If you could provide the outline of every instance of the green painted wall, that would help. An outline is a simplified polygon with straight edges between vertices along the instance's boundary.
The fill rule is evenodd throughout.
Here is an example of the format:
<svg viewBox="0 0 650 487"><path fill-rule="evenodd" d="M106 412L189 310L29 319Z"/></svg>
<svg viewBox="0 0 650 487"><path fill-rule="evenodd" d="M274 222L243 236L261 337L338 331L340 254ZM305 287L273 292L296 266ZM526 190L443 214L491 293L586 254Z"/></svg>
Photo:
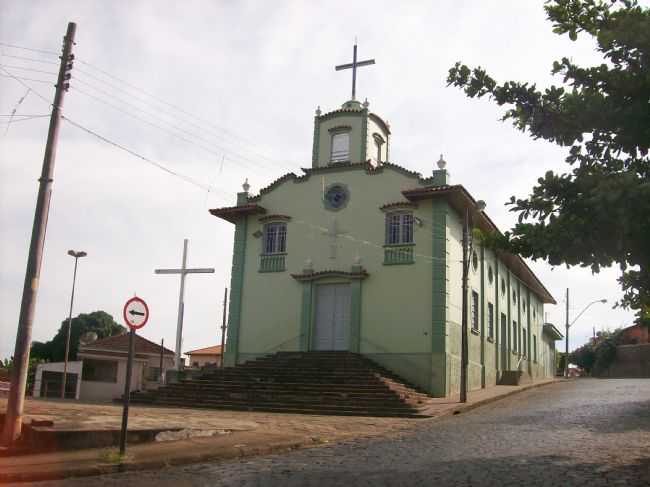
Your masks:
<svg viewBox="0 0 650 487"><path fill-rule="evenodd" d="M276 350L310 350L316 287L325 282L351 282L357 298L351 314L359 320L358 334L351 338L351 348L365 354L436 396L444 396L458 391L460 356L462 225L459 215L442 199L421 201L412 212L422 223L414 226L415 264L384 266L385 215L380 206L405 200L400 191L420 185L417 179L390 167L369 175L362 167L311 175L300 180L286 180L255 201L270 214L288 215L286 271L259 273L262 240L259 235L264 226L257 215L244 218L236 225L227 355L228 363L241 362ZM522 362L534 377L547 375L552 351L550 343L542 338L543 307L534 294L528 291L493 252L476 244L479 261L477 269L470 267L469 288L479 294L479 331L469 333L469 390L494 385L498 379L502 339L508 342L508 368L514 368L519 361L521 348L517 353L511 352L512 319L517 320L519 326L530 330L530 356L532 352L532 336L537 336L538 359ZM309 258L315 272L330 270L350 272L358 258L369 276L361 282L339 277L323 281L299 282L289 274L301 274ZM346 184L351 197L346 207L338 211L325 210L322 200L322 188L333 183ZM487 339L487 303L494 303L494 340ZM330 258L331 237L327 236L333 217L337 221L336 258ZM507 334L501 337L500 314L507 314ZM521 296L528 296L526 311L521 308ZM487 275L491 267L495 280L490 284ZM519 290L517 300L512 299L512 290ZM506 284L506 293L500 290L502 278Z"/></svg>
<svg viewBox="0 0 650 487"><path fill-rule="evenodd" d="M367 110L361 110L357 112L339 114L333 118L328 118L320 121L318 132L319 139L318 144L318 156L317 167L323 167L329 165L330 160L331 142L331 134L330 130L339 127L350 127L350 162L357 163L365 161L366 157L365 148L366 148L367 132L364 121L367 116Z"/></svg>
<svg viewBox="0 0 650 487"><path fill-rule="evenodd" d="M303 304L306 285L291 278L290 273L301 273L307 259L312 260L314 272L326 270L349 271L358 255L370 276L361 283L360 315L361 319L359 346L361 351L380 360L388 353L401 355L403 361L412 361L415 376L421 378L430 373L430 366L423 365L431 362L432 283L431 250L431 202L425 201L414 210L414 215L421 218L423 226L414 225L415 264L384 266L385 213L379 209L383 204L405 200L400 189L418 186L417 179L399 173L390 168L369 176L361 167L352 170L314 175L300 182L286 181L269 193L263 195L257 203L267 209L268 214L283 214L292 217L288 223L286 272L259 273L259 258L262 248L262 239L253 235L264 227L256 216L248 217L246 255L244 274L245 298L242 305L239 341L240 360L278 349L297 350L310 343L304 335L305 318ZM346 184L350 192L350 201L344 209L334 212L325 209L322 202L322 187L336 182ZM338 231L343 234L336 240L336 259L330 259L330 238L325 234L333 217L337 220ZM424 385L430 388L430 377Z"/></svg>

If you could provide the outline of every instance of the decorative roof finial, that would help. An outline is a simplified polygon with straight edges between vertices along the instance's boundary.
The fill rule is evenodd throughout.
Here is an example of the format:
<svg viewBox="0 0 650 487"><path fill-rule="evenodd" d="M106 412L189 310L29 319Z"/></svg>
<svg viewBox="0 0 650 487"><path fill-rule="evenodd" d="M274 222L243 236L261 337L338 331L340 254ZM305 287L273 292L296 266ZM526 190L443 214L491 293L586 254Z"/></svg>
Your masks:
<svg viewBox="0 0 650 487"><path fill-rule="evenodd" d="M369 107L369 103L367 98L365 98L365 100L363 104L363 107L367 109Z"/></svg>
<svg viewBox="0 0 650 487"><path fill-rule="evenodd" d="M316 116L320 116L322 112L320 106L318 106L315 113L316 113Z"/></svg>
<svg viewBox="0 0 650 487"><path fill-rule="evenodd" d="M437 162L437 165L440 170L444 170L446 168L447 162L443 159L443 155L441 154L440 153L440 158Z"/></svg>
<svg viewBox="0 0 650 487"><path fill-rule="evenodd" d="M250 188L250 183L249 185L248 180L246 177L244 184L243 182L242 188L244 191L244 192L248 193Z"/></svg>

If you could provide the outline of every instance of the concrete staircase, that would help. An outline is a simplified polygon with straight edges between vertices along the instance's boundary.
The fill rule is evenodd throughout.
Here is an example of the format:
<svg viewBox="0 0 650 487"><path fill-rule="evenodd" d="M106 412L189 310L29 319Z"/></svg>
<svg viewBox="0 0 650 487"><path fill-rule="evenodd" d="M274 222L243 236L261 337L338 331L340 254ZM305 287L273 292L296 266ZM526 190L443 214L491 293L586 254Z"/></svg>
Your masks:
<svg viewBox="0 0 650 487"><path fill-rule="evenodd" d="M359 354L348 352L280 352L239 365L216 370L194 379L188 379L162 387L155 391L133 392L130 400L135 403L168 406L309 414L400 417L424 417L420 410L428 403L429 397L394 374Z"/></svg>

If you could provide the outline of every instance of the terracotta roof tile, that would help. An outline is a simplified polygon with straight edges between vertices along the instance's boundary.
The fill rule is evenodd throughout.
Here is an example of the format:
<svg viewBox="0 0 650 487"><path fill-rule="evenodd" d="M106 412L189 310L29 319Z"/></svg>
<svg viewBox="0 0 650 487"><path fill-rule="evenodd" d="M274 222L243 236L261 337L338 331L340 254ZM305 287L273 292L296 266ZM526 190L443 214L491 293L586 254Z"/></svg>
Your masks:
<svg viewBox="0 0 650 487"><path fill-rule="evenodd" d="M221 349L222 349L221 345L215 345L217 346L212 346L198 349L186 352L185 351L185 355L220 355L221 353Z"/></svg>
<svg viewBox="0 0 650 487"><path fill-rule="evenodd" d="M98 340L89 344L80 346L79 352L103 351L128 353L129 336L127 332L121 335L117 335ZM146 339L139 335L136 335L135 348L135 353L155 354L159 355L161 350L161 346ZM164 347L164 355L174 355L174 352Z"/></svg>
<svg viewBox="0 0 650 487"><path fill-rule="evenodd" d="M216 216L234 224L239 217L254 214L261 214L266 213L266 209L254 203L250 203L248 204L230 207L226 207L209 210L210 214Z"/></svg>

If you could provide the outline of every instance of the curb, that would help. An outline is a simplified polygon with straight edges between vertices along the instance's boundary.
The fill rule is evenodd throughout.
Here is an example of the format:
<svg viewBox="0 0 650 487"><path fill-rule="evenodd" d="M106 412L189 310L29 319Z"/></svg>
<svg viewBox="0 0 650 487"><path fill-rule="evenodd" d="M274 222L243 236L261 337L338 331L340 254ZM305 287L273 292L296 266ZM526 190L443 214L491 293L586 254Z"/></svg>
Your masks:
<svg viewBox="0 0 650 487"><path fill-rule="evenodd" d="M148 460L144 459L133 462L115 463L103 463L97 462L92 465L72 467L65 466L61 469L43 472L26 471L5 473L0 471L0 483L55 480L68 478L94 476L131 471L150 470L173 466L185 465L217 460L228 460L284 452L307 447L320 445L311 438L295 439L280 440L261 445L230 445L220 447L214 451L210 451L161 459ZM435 421L453 415L457 415L529 390L560 383L567 380L556 380L532 385L499 395L449 409L429 418L423 418L419 421Z"/></svg>
<svg viewBox="0 0 650 487"><path fill-rule="evenodd" d="M457 415L497 401L534 389L540 388L546 386L565 382L565 380L555 380L547 382L527 385L527 386L517 390L510 391L504 394L495 397L487 398L465 406L461 408L455 408L449 413L453 415Z"/></svg>
<svg viewBox="0 0 650 487"><path fill-rule="evenodd" d="M204 462L212 460L228 460L288 451L309 446L314 444L313 440L292 440L272 442L266 445L256 446L238 445L221 448L217 451L168 458L164 460L158 460L117 463L99 463L92 465L60 469L47 472L38 472L28 471L8 473L0 472L0 483L57 480L69 478L94 476L132 471L160 469L165 467L185 465Z"/></svg>

